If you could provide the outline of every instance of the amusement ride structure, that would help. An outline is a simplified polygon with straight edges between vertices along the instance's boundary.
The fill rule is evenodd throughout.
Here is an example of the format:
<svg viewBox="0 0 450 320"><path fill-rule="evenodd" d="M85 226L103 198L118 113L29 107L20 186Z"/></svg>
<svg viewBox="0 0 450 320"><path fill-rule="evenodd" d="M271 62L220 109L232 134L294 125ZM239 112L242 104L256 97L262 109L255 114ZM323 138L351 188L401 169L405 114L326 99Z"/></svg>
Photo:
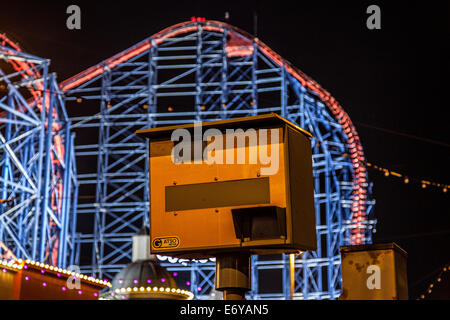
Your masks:
<svg viewBox="0 0 450 320"><path fill-rule="evenodd" d="M4 35L0 33L0 244L2 256L36 260L44 263L64 267L74 264L75 256L76 195L77 191L75 159L73 149L74 138L70 130L70 121L65 109L63 97L55 79L55 75L49 73L49 61L23 52L20 47Z"/></svg>
<svg viewBox="0 0 450 320"><path fill-rule="evenodd" d="M294 299L337 299L341 292L341 279L339 247L343 245L371 243L375 222L371 217L373 205L362 146L357 133L348 115L334 98L319 85L252 35L223 22L200 19L192 19L163 30L122 52L60 83L58 88L53 85L53 78L43 71L46 87L36 92L50 92L51 110L64 110L64 104L71 110L89 110L86 114L68 119L65 113L38 121L31 116L43 109L36 100L35 107L22 99L20 106L8 107L0 122L3 137L9 117L22 117L21 122L30 121L27 137L38 138L41 131L31 132L32 128L45 121L61 123L53 135L42 136L44 153L56 155L42 159L43 164L54 165L62 171L41 171L44 176L58 173L67 189L48 177L49 184L43 186L54 193L44 193L44 199L39 203L33 198L27 202L29 216L45 212L50 222L60 222L60 215L69 226L57 239L67 239L66 249L57 249L70 256L70 261L80 265L82 272L101 278L112 279L131 259L132 237L139 229L149 225L148 144L134 133L138 129L200 121L209 121L274 112L312 133L313 169L318 249L295 257ZM289 272L290 263L288 255L276 256L254 256L252 274L253 289L250 295L252 299L278 299L289 298L290 289ZM186 283L197 299L209 299L214 288L214 260L191 261L158 256L162 266L189 279ZM259 287L267 270L278 270L282 289L277 292L262 292ZM32 194L28 178L7 177L2 173L2 181ZM11 143L4 143L27 134L12 130L0 143L5 155ZM44 230L50 224L43 218L36 224L30 216L23 227ZM8 211L0 204L0 226L11 224ZM73 147L70 130L76 131L75 153L66 152ZM58 135L66 153L58 154ZM61 214L50 210L58 209L58 199L62 199ZM15 200L14 205L22 205L28 198ZM36 248L42 249L49 241L40 241ZM10 98L1 96L2 108ZM20 246L13 246L13 253L21 252ZM77 219L79 229L72 233ZM75 158L77 163L76 177L72 175L75 169ZM1 199L10 199L6 193ZM70 161L70 170L65 166ZM39 66L47 66L44 61Z"/></svg>

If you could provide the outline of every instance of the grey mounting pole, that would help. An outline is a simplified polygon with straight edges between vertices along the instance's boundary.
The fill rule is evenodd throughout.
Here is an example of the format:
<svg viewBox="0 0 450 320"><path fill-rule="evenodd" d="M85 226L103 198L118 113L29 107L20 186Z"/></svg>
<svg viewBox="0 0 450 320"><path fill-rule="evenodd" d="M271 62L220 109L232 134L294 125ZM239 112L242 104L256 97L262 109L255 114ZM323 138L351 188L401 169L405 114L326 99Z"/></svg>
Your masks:
<svg viewBox="0 0 450 320"><path fill-rule="evenodd" d="M215 286L216 290L223 291L224 295L224 300L245 300L245 293L251 290L251 257L250 253L229 253L225 254L216 255L216 269Z"/></svg>
<svg viewBox="0 0 450 320"><path fill-rule="evenodd" d="M156 261L156 255L151 254L150 247L150 241L149 232L147 228L143 227L132 237L133 242L132 247L132 262L149 260Z"/></svg>

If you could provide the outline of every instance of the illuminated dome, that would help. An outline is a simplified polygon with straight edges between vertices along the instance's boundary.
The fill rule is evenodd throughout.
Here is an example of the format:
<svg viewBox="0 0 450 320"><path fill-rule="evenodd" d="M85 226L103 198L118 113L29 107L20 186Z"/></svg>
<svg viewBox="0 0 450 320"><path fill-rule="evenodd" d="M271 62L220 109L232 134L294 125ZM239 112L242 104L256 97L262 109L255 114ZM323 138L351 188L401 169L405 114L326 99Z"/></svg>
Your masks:
<svg viewBox="0 0 450 320"><path fill-rule="evenodd" d="M173 276L163 267L159 264L154 255L151 255L149 249L149 237L147 228L142 228L137 234L133 236L133 261L118 273L111 282L112 286L101 294L101 298L106 299L166 299L177 300L192 299L193 295L190 291L179 288Z"/></svg>

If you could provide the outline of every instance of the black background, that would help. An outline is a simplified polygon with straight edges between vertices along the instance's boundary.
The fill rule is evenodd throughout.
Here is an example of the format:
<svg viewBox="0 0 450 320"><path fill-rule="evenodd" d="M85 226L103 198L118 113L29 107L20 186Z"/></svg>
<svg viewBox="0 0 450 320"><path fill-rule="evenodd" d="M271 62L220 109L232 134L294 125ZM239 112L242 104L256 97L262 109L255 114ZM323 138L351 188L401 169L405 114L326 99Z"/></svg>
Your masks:
<svg viewBox="0 0 450 320"><path fill-rule="evenodd" d="M449 59L449 1L348 1L344 2L302 1L144 1L100 1L82 2L73 0L53 2L35 1L15 1L2 4L0 11L0 30L19 43L25 52L51 59L51 69L61 81L123 50L166 27L187 20L193 15L223 21L225 11L230 13L229 23L249 32L254 33L253 16L257 12L257 36L274 50L322 85L340 102L355 124L363 144L368 161L410 176L450 184L449 164L450 158L448 83ZM396 177L385 177L376 171L368 171L374 184L375 215L378 222L374 242L395 241L408 252L408 273L411 299L421 294L443 265L450 262L450 226L449 193L435 188L422 189L420 185L410 183L406 185ZM72 3L81 6L81 30L67 30L66 25L66 7ZM381 7L381 30L368 30L366 26L366 7L375 3ZM438 141L433 143L380 130L385 129ZM69 115L80 115L80 111L69 109Z"/></svg>

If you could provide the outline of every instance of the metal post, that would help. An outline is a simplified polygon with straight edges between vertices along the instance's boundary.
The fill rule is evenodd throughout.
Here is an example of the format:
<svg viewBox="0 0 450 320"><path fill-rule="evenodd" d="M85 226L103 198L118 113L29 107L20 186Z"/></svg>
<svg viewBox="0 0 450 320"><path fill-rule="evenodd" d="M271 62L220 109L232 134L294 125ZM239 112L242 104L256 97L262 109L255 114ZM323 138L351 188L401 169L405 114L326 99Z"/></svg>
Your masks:
<svg viewBox="0 0 450 320"><path fill-rule="evenodd" d="M290 269L290 300L292 300L294 299L295 287L295 254L291 254L289 255Z"/></svg>
<svg viewBox="0 0 450 320"><path fill-rule="evenodd" d="M224 293L224 300L245 300L245 293L251 289L251 255L248 253L231 253L227 254L221 254L216 257L216 271L215 286L216 290L223 291Z"/></svg>
<svg viewBox="0 0 450 320"><path fill-rule="evenodd" d="M41 232L40 239L39 260L44 262L45 256L45 249L47 237L50 242L50 234L48 230L48 215L50 192L50 181L51 159L51 153L52 151L50 147L52 140L53 113L54 105L55 104L53 94L54 94L53 81L50 81L49 88L50 93L48 101L49 105L48 113L47 130L45 138L45 148L46 152L45 157L44 171L43 200L41 204L41 209L42 213L41 218ZM45 104L43 104L42 109L45 109ZM44 92L43 97L47 96Z"/></svg>
<svg viewBox="0 0 450 320"><path fill-rule="evenodd" d="M33 234L32 241L32 259L37 260L41 259L38 253L39 237L39 220L41 211L41 207L43 199L41 198L42 194L41 193L42 175L38 173L37 178L37 192L38 196L36 197L35 206L35 214ZM45 132L46 109L46 93L49 88L49 82L44 80L43 85L42 100L42 104L40 118L41 127L39 135L39 143L38 147L39 157L37 167L37 173L43 172L44 146L44 142L46 131ZM43 80L47 79L47 65L43 71ZM47 148L46 152L49 152Z"/></svg>

